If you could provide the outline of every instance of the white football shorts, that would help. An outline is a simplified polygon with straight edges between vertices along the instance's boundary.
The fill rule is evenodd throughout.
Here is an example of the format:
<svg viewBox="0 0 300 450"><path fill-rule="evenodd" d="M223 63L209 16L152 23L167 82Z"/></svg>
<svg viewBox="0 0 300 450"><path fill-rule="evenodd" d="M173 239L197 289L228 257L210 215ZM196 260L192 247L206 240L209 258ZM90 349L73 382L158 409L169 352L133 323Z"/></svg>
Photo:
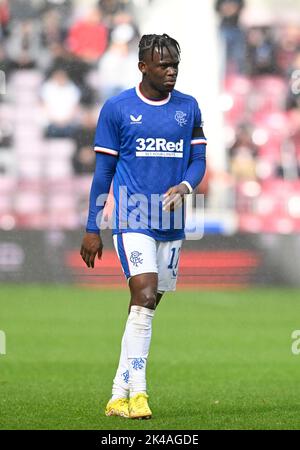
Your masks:
<svg viewBox="0 0 300 450"><path fill-rule="evenodd" d="M182 240L168 241L157 241L153 238L142 233L129 232L118 234L113 235L113 239L115 248L122 266L123 271L128 281L133 276L145 273L158 273L158 292L175 291L177 278L179 260L180 252L182 244Z"/></svg>

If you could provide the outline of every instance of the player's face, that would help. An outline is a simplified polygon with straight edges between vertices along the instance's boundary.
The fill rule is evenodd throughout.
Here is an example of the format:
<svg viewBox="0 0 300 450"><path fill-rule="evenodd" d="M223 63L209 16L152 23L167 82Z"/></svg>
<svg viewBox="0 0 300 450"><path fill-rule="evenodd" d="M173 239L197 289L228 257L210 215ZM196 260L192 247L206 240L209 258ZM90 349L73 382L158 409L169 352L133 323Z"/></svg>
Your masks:
<svg viewBox="0 0 300 450"><path fill-rule="evenodd" d="M152 89L159 92L159 93L166 94L172 91L175 86L178 73L179 59L178 55L176 51L173 47L170 47L170 53L167 48L163 48L162 58L159 52L155 48L153 55L153 60L151 57L151 52L149 51L146 55L145 60L140 68L143 74L143 78Z"/></svg>

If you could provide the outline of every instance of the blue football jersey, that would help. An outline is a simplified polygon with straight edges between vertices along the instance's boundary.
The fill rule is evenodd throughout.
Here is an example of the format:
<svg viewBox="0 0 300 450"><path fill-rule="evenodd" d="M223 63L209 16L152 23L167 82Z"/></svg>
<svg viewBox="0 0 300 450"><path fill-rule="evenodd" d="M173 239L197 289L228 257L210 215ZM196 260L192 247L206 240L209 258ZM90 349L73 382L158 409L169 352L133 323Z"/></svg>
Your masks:
<svg viewBox="0 0 300 450"><path fill-rule="evenodd" d="M137 87L125 91L118 95L109 99L101 109L95 136L95 151L117 156L118 160L113 181L113 188L115 204L115 222L113 233L120 233L131 231L144 233L158 240L175 240L184 238L184 222L183 211L167 212L162 212L162 196L170 187L178 184L185 180L185 175L193 154L201 151L201 144L206 143L205 137L192 138L194 127L201 127L201 113L197 102L193 97L174 90L164 100L152 100L145 97Z"/></svg>

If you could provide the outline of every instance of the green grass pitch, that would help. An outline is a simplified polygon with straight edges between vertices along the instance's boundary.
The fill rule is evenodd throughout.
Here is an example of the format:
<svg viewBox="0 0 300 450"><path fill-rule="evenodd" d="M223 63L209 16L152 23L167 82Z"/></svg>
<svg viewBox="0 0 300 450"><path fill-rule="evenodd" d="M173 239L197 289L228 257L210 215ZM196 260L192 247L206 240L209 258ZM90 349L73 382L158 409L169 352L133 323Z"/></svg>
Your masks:
<svg viewBox="0 0 300 450"><path fill-rule="evenodd" d="M93 290L63 286L2 286L0 297L0 329L5 332L7 344L6 355L0 355L0 429L139 429L148 430L195 429L298 429L300 424L299 414L300 402L299 388L300 356L291 353L292 331L300 328L300 298L298 290L262 289L218 292L206 291L181 291L166 295L158 309L153 324L153 336L147 373L149 394L153 417L151 421L136 421L113 417L107 419L102 412L110 396L111 386L119 355L119 348L127 313L128 291Z"/></svg>

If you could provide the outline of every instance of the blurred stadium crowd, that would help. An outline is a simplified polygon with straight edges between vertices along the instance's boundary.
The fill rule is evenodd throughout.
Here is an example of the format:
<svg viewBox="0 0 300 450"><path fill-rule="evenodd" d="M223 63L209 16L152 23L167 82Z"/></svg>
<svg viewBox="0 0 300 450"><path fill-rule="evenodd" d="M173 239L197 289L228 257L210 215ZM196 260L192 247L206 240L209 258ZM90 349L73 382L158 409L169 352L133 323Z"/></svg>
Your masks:
<svg viewBox="0 0 300 450"><path fill-rule="evenodd" d="M294 21L280 19L265 23L260 19L257 24L245 25L242 19L246 1L242 0L216 0L215 6L219 19L219 29L224 51L223 88L221 103L226 125L226 145L228 180L229 185L233 184L233 204L239 214L239 229L256 232L265 231L288 233L300 230L300 40L300 21L298 16Z"/></svg>
<svg viewBox="0 0 300 450"><path fill-rule="evenodd" d="M75 229L83 225L87 208L89 188L95 160L93 144L96 123L101 105L109 97L137 83L138 71L134 69L137 63L137 47L139 33L134 14L134 4L129 0L100 0L96 2L83 2L68 0L0 0L0 70L5 73L6 90L0 97L0 225L1 229L58 227Z"/></svg>
<svg viewBox="0 0 300 450"><path fill-rule="evenodd" d="M93 2L65 0L0 0L0 71L5 74L6 83L2 82L0 99L0 229L27 228L60 228L75 229L84 226L91 177L94 167L93 139L99 108L108 97L136 84L140 75L134 68L137 62L137 45L140 35L133 0L100 0ZM225 117L227 166L222 175L228 193L221 207L237 211L239 216L239 229L252 232L267 231L289 233L300 229L300 23L280 22L245 27L241 19L245 5L243 0L215 0L215 6L224 56L223 73L223 91L219 100ZM210 174L213 168L209 168L200 190L210 196Z"/></svg>

